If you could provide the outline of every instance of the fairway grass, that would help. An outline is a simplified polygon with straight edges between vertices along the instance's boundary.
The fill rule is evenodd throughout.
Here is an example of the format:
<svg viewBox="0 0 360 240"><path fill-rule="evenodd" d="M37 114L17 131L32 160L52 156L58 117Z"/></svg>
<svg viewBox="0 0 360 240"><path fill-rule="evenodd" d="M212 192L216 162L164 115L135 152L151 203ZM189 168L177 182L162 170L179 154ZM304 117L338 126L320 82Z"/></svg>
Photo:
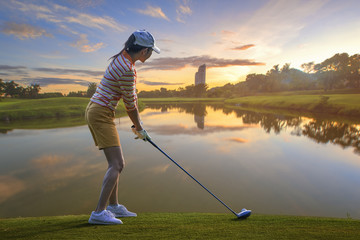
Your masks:
<svg viewBox="0 0 360 240"><path fill-rule="evenodd" d="M143 213L134 218L122 218L124 224L120 225L91 225L87 223L89 216L85 215L25 218L0 219L0 239L61 239L65 240L70 239L102 239L106 240L115 239L327 239L360 239L360 221L349 219L285 216L258 215L256 214L245 220L239 220L228 214L194 213Z"/></svg>
<svg viewBox="0 0 360 240"><path fill-rule="evenodd" d="M338 115L351 116L360 116L360 94L333 94L329 95L298 95L280 96L276 95L272 96L256 96L237 98L225 100L225 104L228 105L244 107L256 107L272 109L283 109L317 113L322 113Z"/></svg>
<svg viewBox="0 0 360 240"><path fill-rule="evenodd" d="M80 97L64 97L60 98L32 99L3 99L0 103L0 120L10 120L12 121L16 120L41 119L60 118L71 117L84 117L85 109L89 102L90 98ZM121 100L115 112L119 115L126 115L126 111L123 103ZM140 102L139 103L140 110L145 106Z"/></svg>
<svg viewBox="0 0 360 240"><path fill-rule="evenodd" d="M0 119L4 120L5 119L13 120L26 119L53 118L81 116L84 112L87 105L89 101L89 98L67 98L59 98L37 99L5 99L0 102Z"/></svg>

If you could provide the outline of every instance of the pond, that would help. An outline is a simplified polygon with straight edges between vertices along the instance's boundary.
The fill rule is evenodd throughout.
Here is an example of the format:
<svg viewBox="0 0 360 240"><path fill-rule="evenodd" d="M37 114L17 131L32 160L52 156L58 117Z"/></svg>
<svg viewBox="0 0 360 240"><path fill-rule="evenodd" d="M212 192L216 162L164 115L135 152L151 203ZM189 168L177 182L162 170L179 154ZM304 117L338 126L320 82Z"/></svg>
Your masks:
<svg viewBox="0 0 360 240"><path fill-rule="evenodd" d="M360 218L360 124L345 121L272 113L263 113L225 108L221 105L201 104L149 104L141 114L145 127L157 145L224 202L237 212L245 207L258 214L271 214L352 218ZM40 216L78 214L89 214L96 206L103 176L107 166L103 153L94 146L90 133L86 125L72 127L28 130L20 129L2 130L0 134L0 218L23 216ZM126 162L126 167L121 175L119 192L120 200L129 209L138 213L147 212L200 212L231 213L149 143L135 139L130 129L131 123L128 117L120 117L116 122Z"/></svg>

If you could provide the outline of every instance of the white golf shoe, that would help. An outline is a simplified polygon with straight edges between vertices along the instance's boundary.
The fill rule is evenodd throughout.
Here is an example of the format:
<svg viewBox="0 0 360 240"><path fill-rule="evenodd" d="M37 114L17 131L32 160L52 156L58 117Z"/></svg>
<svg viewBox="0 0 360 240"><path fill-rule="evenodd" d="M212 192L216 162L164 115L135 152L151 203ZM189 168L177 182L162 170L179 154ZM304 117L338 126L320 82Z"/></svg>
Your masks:
<svg viewBox="0 0 360 240"><path fill-rule="evenodd" d="M110 211L104 210L99 213L97 213L94 211L92 212L88 222L91 224L101 224L105 225L116 224L122 224L122 221L119 219L115 218L115 217Z"/></svg>
<svg viewBox="0 0 360 240"><path fill-rule="evenodd" d="M109 205L106 209L115 215L115 217L136 217L137 215L138 214L128 211L127 208L124 206L119 204L117 205Z"/></svg>

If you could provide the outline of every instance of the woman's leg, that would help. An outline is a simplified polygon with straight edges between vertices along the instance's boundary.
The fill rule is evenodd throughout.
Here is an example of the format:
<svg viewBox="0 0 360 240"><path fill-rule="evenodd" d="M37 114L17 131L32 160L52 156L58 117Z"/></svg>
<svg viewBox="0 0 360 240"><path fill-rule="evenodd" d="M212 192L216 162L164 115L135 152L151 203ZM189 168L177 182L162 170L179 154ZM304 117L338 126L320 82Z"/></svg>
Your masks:
<svg viewBox="0 0 360 240"><path fill-rule="evenodd" d="M118 184L119 180L118 180L115 185L111 194L109 198L109 205L117 205L119 204L118 199Z"/></svg>
<svg viewBox="0 0 360 240"><path fill-rule="evenodd" d="M105 154L106 158L108 162L108 168L103 180L102 189L100 195L99 201L97 207L95 211L98 212L105 210L108 200L112 204L117 204L118 183L119 175L124 167L124 159L122 153L121 146L115 147L104 148L103 150Z"/></svg>

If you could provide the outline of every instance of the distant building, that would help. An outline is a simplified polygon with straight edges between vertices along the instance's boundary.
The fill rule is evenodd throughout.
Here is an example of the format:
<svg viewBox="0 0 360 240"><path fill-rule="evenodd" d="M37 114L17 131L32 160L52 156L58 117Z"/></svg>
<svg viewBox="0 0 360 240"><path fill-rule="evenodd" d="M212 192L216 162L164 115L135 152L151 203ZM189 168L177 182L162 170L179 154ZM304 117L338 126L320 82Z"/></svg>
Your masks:
<svg viewBox="0 0 360 240"><path fill-rule="evenodd" d="M199 84L205 84L206 80L206 65L204 64L200 66L199 65L198 72L196 72L195 77L195 86Z"/></svg>
<svg viewBox="0 0 360 240"><path fill-rule="evenodd" d="M197 124L197 127L200 129L204 129L205 123L205 116L202 115L202 116L194 114L194 119Z"/></svg>

